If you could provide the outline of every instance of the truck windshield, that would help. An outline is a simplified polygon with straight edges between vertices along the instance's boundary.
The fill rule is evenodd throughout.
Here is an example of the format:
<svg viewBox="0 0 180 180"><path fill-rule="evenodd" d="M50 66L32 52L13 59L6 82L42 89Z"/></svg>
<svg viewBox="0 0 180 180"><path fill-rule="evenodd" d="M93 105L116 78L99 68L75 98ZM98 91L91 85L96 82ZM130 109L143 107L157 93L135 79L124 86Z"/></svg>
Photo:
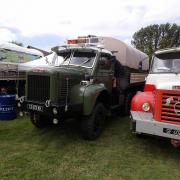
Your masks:
<svg viewBox="0 0 180 180"><path fill-rule="evenodd" d="M169 53L156 55L153 59L151 68L151 72L156 73L180 73L180 52L172 52L174 53Z"/></svg>
<svg viewBox="0 0 180 180"><path fill-rule="evenodd" d="M97 53L93 51L82 51L76 50L78 51L66 52L62 53L58 53L59 58L62 59L62 63L59 65L67 65L80 66L90 68L92 67Z"/></svg>
<svg viewBox="0 0 180 180"><path fill-rule="evenodd" d="M74 53L70 61L70 65L75 65L88 67L92 67L96 54L97 53L91 52L81 52L78 51L74 52Z"/></svg>

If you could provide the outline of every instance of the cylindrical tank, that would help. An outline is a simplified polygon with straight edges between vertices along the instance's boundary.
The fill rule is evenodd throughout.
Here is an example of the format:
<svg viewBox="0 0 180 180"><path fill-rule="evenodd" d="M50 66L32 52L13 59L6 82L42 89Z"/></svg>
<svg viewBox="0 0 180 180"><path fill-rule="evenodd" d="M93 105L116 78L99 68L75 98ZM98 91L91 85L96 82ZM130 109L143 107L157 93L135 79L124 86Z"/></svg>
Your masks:
<svg viewBox="0 0 180 180"><path fill-rule="evenodd" d="M130 46L129 46L123 42L117 39L110 37L101 37L101 42L104 46L104 48L115 53L112 53L115 55L117 60L124 66L134 69L143 71L147 71L149 68L149 60L148 55Z"/></svg>

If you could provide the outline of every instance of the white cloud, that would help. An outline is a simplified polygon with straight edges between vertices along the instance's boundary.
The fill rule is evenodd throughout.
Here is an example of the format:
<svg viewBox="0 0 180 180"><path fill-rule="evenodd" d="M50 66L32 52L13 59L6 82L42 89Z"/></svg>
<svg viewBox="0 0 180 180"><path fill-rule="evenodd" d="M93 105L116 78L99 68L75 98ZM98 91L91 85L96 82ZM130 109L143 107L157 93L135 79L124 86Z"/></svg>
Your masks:
<svg viewBox="0 0 180 180"><path fill-rule="evenodd" d="M16 35L7 29L5 28L0 28L0 40L5 41L11 41L16 39Z"/></svg>
<svg viewBox="0 0 180 180"><path fill-rule="evenodd" d="M107 1L99 0L25 0L1 0L0 25L18 29L23 36L28 37L36 36L46 34L54 34L60 36L73 37L79 35L95 34L100 35L108 35L121 38L125 40L130 39L134 32L144 26L154 23L161 23L170 22L180 16L179 12L180 2L179 0L151 0L147 1L141 0L105 0Z"/></svg>

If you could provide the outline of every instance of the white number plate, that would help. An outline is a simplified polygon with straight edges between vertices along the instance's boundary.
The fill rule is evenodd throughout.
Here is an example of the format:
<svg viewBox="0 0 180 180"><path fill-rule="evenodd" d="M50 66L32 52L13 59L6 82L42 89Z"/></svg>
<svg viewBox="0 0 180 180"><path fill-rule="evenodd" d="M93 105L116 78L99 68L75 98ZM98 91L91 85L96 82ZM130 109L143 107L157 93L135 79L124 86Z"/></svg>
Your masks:
<svg viewBox="0 0 180 180"><path fill-rule="evenodd" d="M43 112L43 106L31 104L27 104L27 109L36 111Z"/></svg>

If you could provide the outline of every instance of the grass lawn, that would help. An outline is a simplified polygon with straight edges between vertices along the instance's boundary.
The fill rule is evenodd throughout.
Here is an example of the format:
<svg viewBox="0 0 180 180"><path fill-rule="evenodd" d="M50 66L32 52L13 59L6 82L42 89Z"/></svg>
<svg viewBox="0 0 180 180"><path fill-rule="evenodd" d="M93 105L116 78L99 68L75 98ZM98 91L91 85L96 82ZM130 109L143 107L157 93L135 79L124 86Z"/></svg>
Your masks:
<svg viewBox="0 0 180 180"><path fill-rule="evenodd" d="M100 138L95 141L86 141L81 139L79 133L78 128L72 123L57 127L53 127L39 130L33 126L28 118L20 118L13 121L5 122L0 121L0 179L19 179L44 179L110 179L154 179L180 179L180 149L173 148L167 141L163 141L158 139L149 137L145 138L138 138L129 132L129 117L122 118L111 118Z"/></svg>

